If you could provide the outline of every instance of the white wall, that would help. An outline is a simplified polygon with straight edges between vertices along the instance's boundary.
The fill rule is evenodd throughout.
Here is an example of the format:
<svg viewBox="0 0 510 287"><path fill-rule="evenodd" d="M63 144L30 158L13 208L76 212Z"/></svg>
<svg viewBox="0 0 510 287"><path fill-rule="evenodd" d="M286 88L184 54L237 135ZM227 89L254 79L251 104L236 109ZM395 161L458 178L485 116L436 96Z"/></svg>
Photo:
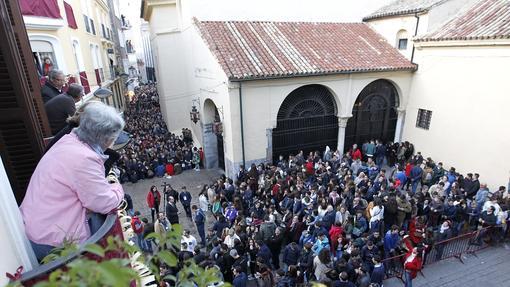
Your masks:
<svg viewBox="0 0 510 287"><path fill-rule="evenodd" d="M272 129L276 127L278 110L285 99L292 91L302 86L310 84L320 84L329 88L336 100L338 111L337 116L342 117L348 117L352 116L352 109L357 97L366 86L373 81L380 79L386 79L394 83L400 96L400 106L405 107L407 103L407 98L409 93L412 74L411 72L389 72L385 73L361 73L349 75L339 75L312 77L301 77L285 79L247 82L243 83L244 130L245 140L245 153L247 161L266 159L266 150L268 143L266 133L268 129ZM235 153L240 153L241 149L240 145L235 145ZM237 123L241 120L232 114L232 121ZM240 139L233 140L240 143Z"/></svg>
<svg viewBox="0 0 510 287"><path fill-rule="evenodd" d="M510 60L510 43L504 46L462 47L430 47L416 50L415 59L420 65L413 79L410 99L407 108L403 138L415 144L417 151L421 151L424 156L430 156L437 161L441 161L447 166L454 166L460 173L476 172L481 175L480 182L487 182L492 190L507 183L510 169L509 136L510 117L508 113L510 98L508 87ZM426 130L415 127L418 108L432 110L430 129Z"/></svg>
<svg viewBox="0 0 510 287"><path fill-rule="evenodd" d="M37 262L26 237L24 231L23 221L13 194L10 183L4 168L2 160L0 158L0 245L2 249L0 264L0 286L3 286L9 282L5 275L7 271L13 275L19 266L23 266L24 272L32 269L32 266L36 266Z"/></svg>
<svg viewBox="0 0 510 287"><path fill-rule="evenodd" d="M416 31L417 19L412 15L407 15L405 16L393 17L371 20L367 22L371 27L385 38L393 47L398 48L397 33L402 30L406 30L408 35L408 42L406 50L398 50L409 59L411 58L413 43L412 39L414 36ZM418 31L417 35L421 35L427 32L428 26L428 15L426 14L419 15Z"/></svg>

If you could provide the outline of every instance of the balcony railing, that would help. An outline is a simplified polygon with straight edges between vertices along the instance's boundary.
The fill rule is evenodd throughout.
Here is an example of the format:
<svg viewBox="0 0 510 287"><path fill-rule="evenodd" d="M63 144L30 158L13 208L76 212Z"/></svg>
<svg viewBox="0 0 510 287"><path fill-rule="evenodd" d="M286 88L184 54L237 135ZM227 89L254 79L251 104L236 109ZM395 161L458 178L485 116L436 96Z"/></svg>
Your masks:
<svg viewBox="0 0 510 287"><path fill-rule="evenodd" d="M39 282L47 280L48 276L54 271L58 269L65 269L67 264L72 261L83 255L97 259L99 261L103 260L94 255L84 251L84 246L92 243L96 243L103 247L107 247L107 238L111 236L116 236L123 239L123 230L116 212L107 215L102 225L97 232L82 244L80 245L79 250L67 256L40 266L21 275L20 283L25 287L34 285ZM128 254L119 252L109 252L105 258L128 258Z"/></svg>

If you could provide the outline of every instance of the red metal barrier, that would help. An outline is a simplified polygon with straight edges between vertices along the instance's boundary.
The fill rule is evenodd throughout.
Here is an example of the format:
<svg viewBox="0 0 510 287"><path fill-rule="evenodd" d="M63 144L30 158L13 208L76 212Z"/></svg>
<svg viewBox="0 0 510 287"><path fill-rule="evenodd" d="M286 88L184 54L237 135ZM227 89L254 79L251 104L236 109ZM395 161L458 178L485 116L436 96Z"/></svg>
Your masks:
<svg viewBox="0 0 510 287"><path fill-rule="evenodd" d="M454 257L459 259L463 264L462 255L468 254L472 254L476 256L475 252L486 248L490 246L492 242L505 237L508 237L508 229L504 235L500 226L495 226L493 227L488 227L444 240L435 243L425 252L423 260L423 266L435 263L439 261ZM384 259L383 262L386 272L386 278L398 278L402 281L404 270L403 265L405 253L400 255Z"/></svg>

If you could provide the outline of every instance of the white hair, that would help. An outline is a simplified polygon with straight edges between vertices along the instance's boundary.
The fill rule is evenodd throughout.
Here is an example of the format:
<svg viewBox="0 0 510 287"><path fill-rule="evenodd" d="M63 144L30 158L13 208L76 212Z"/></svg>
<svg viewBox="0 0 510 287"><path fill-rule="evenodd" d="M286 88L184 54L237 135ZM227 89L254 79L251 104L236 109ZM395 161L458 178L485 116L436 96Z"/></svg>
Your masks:
<svg viewBox="0 0 510 287"><path fill-rule="evenodd" d="M123 129L125 124L123 118L119 115L115 109L101 102L94 102L87 105L80 117L79 127L74 130L80 140L90 145L98 145L104 150L115 141L120 133Z"/></svg>

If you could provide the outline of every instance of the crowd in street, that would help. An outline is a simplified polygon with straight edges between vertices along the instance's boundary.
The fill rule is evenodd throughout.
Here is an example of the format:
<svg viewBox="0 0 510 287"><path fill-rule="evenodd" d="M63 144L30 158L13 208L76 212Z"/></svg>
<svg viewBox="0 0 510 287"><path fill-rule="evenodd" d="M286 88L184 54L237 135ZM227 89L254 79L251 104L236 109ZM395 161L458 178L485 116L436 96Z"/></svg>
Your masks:
<svg viewBox="0 0 510 287"><path fill-rule="evenodd" d="M192 205L192 194L183 187L179 191L170 186L161 191L153 185L147 195L147 204L153 214L151 222L136 212L132 222L139 246L146 252L156 252L160 247L153 239L145 241L145 236L151 232L164 233L180 221L180 214L184 214L194 222L199 236L195 238L190 230L185 230L182 238L178 267L161 266L162 274L176 274L187 259L193 258L196 263L206 268L217 267L224 281L232 283L236 287L246 286L249 281L256 282L257 286L297 286L311 282L320 282L328 286L382 286L388 266L386 259L401 255L406 286L412 286L412 281L423 266L424 258L435 248L439 259L442 251L435 243L486 227L492 227L490 234L482 232L469 244L478 245L484 240L497 242L505 238L510 200L507 187L503 186L496 190L489 190L481 175L474 173L460 174L452 167L446 170L442 163L423 157L409 142L385 144L373 139L359 147L355 145L345 154L327 149L322 153L301 151L270 164L253 164L248 168L241 166L233 179L224 176L204 186L198 197L198 204ZM135 171L142 178L148 175L137 166L156 172L159 165L171 162L192 166L200 165L200 158L190 142L167 132L157 104L157 95L153 86L139 89L126 114L129 128L134 137L133 144L122 157L124 173L131 180L130 172ZM163 280L160 286L172 286Z"/></svg>
<svg viewBox="0 0 510 287"><path fill-rule="evenodd" d="M126 131L131 134L132 138L130 142L121 152L121 157L119 163L120 173L120 181L136 183L138 180L155 177L172 176L180 173L184 170L193 169L199 170L203 157L202 149L193 146L193 141L190 130L186 129L182 129L182 135L177 135L168 131L160 110L158 95L155 86L152 84L141 86L136 88L134 96L130 101L124 115L126 122Z"/></svg>

